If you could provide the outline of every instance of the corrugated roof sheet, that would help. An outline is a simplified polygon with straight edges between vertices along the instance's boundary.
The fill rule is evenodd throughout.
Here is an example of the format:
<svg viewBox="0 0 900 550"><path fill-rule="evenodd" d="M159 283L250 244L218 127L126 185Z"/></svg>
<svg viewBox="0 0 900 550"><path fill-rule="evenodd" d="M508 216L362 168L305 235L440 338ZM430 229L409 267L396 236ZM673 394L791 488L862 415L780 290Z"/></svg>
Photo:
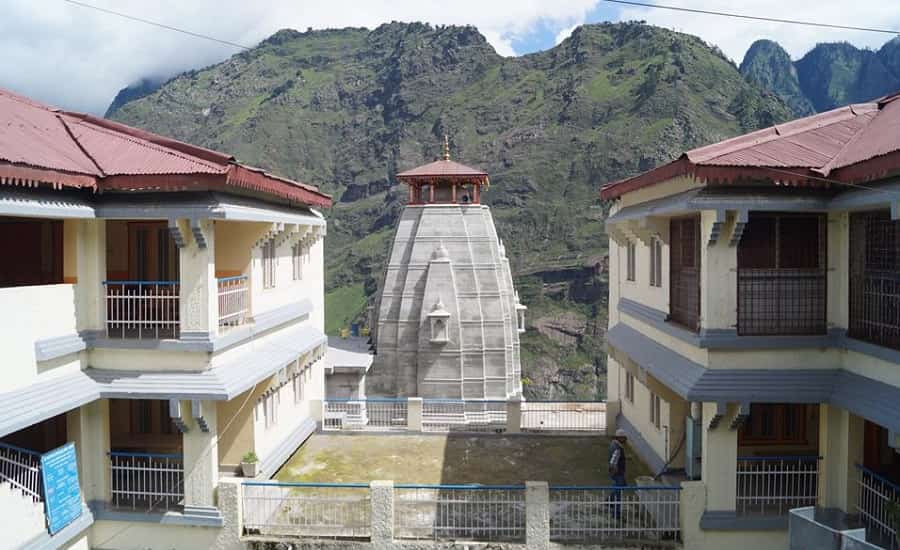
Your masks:
<svg viewBox="0 0 900 550"><path fill-rule="evenodd" d="M455 177L472 178L487 178L487 172L461 164L455 161L441 159L401 172L396 176L402 180L408 178L451 178Z"/></svg>
<svg viewBox="0 0 900 550"><path fill-rule="evenodd" d="M770 180L780 184L799 185L828 185L817 178L826 177L848 182L881 178L900 169L900 155L891 158L900 151L900 93L873 102L850 105L753 132L685 152L679 159L637 176L606 185L601 189L601 198L611 199L633 190L680 176L690 175L706 181L730 182L748 179ZM881 162L867 162L880 158Z"/></svg>
<svg viewBox="0 0 900 550"><path fill-rule="evenodd" d="M332 198L315 187L269 174L262 170L237 163L232 156L181 142L111 121L83 114L56 109L0 89L0 184L25 186L50 185L57 187L87 187L102 190L135 191L173 191L237 187L315 206L330 206Z"/></svg>

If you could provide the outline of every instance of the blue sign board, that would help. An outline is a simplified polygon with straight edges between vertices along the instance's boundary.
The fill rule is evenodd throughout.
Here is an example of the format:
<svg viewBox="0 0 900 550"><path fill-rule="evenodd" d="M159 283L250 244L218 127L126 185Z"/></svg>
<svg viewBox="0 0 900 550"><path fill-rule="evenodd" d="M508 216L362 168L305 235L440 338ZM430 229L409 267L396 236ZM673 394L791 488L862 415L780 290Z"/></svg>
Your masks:
<svg viewBox="0 0 900 550"><path fill-rule="evenodd" d="M78 475L76 453L74 443L70 442L41 456L41 462L45 500L45 509L49 532L52 536L82 515L82 500Z"/></svg>

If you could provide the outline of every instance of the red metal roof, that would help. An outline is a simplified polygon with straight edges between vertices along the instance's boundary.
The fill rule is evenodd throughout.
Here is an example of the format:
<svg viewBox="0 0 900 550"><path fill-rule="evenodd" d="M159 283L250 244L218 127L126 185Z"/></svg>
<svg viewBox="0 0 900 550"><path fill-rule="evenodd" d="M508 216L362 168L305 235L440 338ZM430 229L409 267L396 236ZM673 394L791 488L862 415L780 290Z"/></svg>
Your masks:
<svg viewBox="0 0 900 550"><path fill-rule="evenodd" d="M829 185L817 177L849 182L877 179L900 169L900 158L891 159L900 149L900 92L873 102L851 105L760 130L685 152L679 159L634 177L608 184L601 189L601 198L612 199L630 191L688 174L705 182L731 183L742 180L767 180L782 185Z"/></svg>
<svg viewBox="0 0 900 550"><path fill-rule="evenodd" d="M212 189L227 191L229 187L238 187L314 206L331 206L331 197L314 187L269 174L259 169L237 163L232 156L167 138L111 121L82 114L56 109L0 89L0 184L33 185L49 184L55 187L87 187L99 190L139 191L174 191Z"/></svg>
<svg viewBox="0 0 900 550"><path fill-rule="evenodd" d="M450 179L471 181L477 183L487 183L488 179L488 174L484 171L467 166L448 159L441 159L397 174L398 179L408 182L413 181L441 179Z"/></svg>

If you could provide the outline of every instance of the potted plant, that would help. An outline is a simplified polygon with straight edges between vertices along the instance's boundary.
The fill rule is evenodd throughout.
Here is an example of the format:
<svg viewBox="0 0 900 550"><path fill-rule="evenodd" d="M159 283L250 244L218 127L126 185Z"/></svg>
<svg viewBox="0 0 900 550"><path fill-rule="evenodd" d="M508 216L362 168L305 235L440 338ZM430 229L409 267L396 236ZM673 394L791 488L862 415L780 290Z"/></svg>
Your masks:
<svg viewBox="0 0 900 550"><path fill-rule="evenodd" d="M257 476L258 470L258 464L259 460L254 451L248 451L243 457L241 461L241 466L244 477L253 478Z"/></svg>

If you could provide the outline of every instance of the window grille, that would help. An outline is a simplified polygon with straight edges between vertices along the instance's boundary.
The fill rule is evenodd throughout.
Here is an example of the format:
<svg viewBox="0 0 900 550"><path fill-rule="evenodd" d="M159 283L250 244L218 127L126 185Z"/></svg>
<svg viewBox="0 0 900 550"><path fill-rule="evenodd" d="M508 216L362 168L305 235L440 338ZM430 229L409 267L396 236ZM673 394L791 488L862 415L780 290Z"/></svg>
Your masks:
<svg viewBox="0 0 900 550"><path fill-rule="evenodd" d="M699 331L700 303L700 216L683 217L670 220L670 312L669 319L693 331Z"/></svg>
<svg viewBox="0 0 900 550"><path fill-rule="evenodd" d="M738 333L742 335L787 335L820 334L826 332L826 247L827 241L825 216L820 214L754 213L750 217L738 249L737 300Z"/></svg>
<svg viewBox="0 0 900 550"><path fill-rule="evenodd" d="M891 220L889 210L852 214L850 220L850 275L849 294L850 304L848 333L851 337L900 350L900 221Z"/></svg>
<svg viewBox="0 0 900 550"><path fill-rule="evenodd" d="M264 288L271 288L275 286L276 274L276 245L274 237L264 243L262 249L263 284Z"/></svg>

